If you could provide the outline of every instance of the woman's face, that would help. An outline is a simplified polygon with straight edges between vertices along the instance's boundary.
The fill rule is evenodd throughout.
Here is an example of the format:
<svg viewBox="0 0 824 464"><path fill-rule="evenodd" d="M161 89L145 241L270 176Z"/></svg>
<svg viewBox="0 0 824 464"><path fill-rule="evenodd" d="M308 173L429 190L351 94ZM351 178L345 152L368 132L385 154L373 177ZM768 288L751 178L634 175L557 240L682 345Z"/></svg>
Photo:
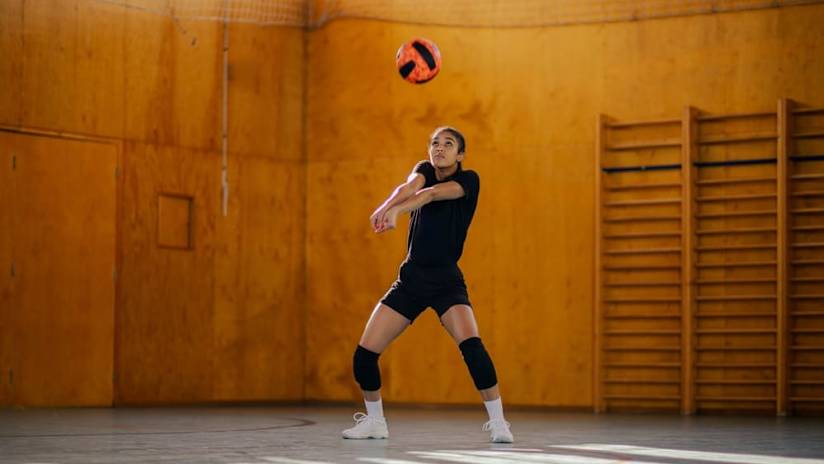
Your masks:
<svg viewBox="0 0 824 464"><path fill-rule="evenodd" d="M463 159L464 153L458 153L458 142L456 137L451 132L443 130L439 132L430 140L429 151L430 162L437 168L450 168Z"/></svg>

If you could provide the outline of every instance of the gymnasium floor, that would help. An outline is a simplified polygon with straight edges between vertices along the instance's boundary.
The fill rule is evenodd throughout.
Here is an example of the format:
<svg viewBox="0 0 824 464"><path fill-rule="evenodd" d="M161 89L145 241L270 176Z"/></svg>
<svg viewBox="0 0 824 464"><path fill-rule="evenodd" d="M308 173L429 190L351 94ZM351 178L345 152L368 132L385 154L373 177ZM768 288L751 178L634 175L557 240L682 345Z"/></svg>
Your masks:
<svg viewBox="0 0 824 464"><path fill-rule="evenodd" d="M230 407L0 410L0 463L262 463L363 463L396 464L419 463L509 463L520 462L573 464L652 463L679 464L739 463L746 464L824 464L824 422L821 418L729 417L563 413L512 411L508 413L517 442L512 445L490 445L480 428L486 417L481 407L477 410L448 409L444 410L387 407L390 430L389 440L350 441L339 438L340 430L351 425L352 407L255 407Z"/></svg>

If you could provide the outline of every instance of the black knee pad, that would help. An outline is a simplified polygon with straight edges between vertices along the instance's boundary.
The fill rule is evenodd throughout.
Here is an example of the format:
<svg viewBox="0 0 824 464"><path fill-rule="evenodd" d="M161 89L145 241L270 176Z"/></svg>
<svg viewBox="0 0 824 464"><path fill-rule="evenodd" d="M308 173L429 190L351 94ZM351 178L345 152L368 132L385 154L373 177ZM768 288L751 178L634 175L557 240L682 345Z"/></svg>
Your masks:
<svg viewBox="0 0 824 464"><path fill-rule="evenodd" d="M368 350L358 345L353 357L353 368L355 379L360 385L362 390L369 391L375 391L380 389L381 385L380 373L378 363L379 354Z"/></svg>
<svg viewBox="0 0 824 464"><path fill-rule="evenodd" d="M493 387L497 384L497 379L495 369L491 359L480 338L476 337L472 337L463 341L458 345L461 351L465 362L473 379L475 385L478 390L482 390Z"/></svg>

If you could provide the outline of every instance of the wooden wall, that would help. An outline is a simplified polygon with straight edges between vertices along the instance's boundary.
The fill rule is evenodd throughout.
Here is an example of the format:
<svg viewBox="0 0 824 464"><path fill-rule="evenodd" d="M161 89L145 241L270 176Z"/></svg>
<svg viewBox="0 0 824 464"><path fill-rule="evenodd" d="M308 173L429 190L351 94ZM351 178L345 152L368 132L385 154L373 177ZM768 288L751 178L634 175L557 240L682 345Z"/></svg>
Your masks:
<svg viewBox="0 0 824 464"><path fill-rule="evenodd" d="M395 277L405 250L405 229L375 237L368 228L368 215L424 155L427 136L436 125L453 124L465 132L468 142L466 166L478 171L482 180L481 197L462 261L482 335L496 363L505 403L569 408L593 406L594 196L597 113L616 115L625 120L679 117L689 104L712 114L774 111L777 99L786 96L807 104L824 102L824 35L818 25L824 18L824 6L814 6L597 25L503 30L417 26L360 20L338 20L310 33L307 116L308 186L307 264L308 268L307 361L306 398L356 400L358 391L350 373L351 354L371 309ZM388 402L476 403L478 399L456 349L430 312L413 325L381 358ZM440 46L444 62L440 76L424 86L412 86L399 79L390 59L399 44L415 35L430 38ZM647 343L670 343L665 337Z"/></svg>
<svg viewBox="0 0 824 464"><path fill-rule="evenodd" d="M229 27L229 215L221 214L221 131L224 27L219 23L187 21L89 0L31 2L12 0L0 3L0 125L13 130L42 130L110 140L122 147L117 185L117 293L113 340L103 341L100 349L114 350L114 403L184 403L210 401L297 400L303 396L303 356L302 313L304 294L305 167L302 148L303 29L238 25ZM167 249L158 246L158 194L181 194L193 198L192 250ZM69 347L80 342L69 336L55 340Z"/></svg>
<svg viewBox="0 0 824 464"><path fill-rule="evenodd" d="M673 117L689 105L711 114L774 110L776 100L786 96L802 104L824 103L824 35L820 32L824 8L819 5L620 23L525 29L468 29L340 19L315 30L241 25L229 26L229 215L221 215L222 24L180 20L92 0L8 1L0 4L0 126L16 131L39 130L110 141L118 147L114 337L107 349L112 350L114 404L274 400L357 401L359 392L351 374L351 354L371 309L395 277L405 250L405 221L395 233L375 237L369 230L368 215L425 153L427 137L436 124L455 124L469 137L466 165L482 175L481 199L462 262L483 337L497 365L505 402L519 405L586 408L593 407L593 338L596 114L604 113L628 120ZM381 357L387 402L477 404L478 398L456 348L429 312ZM415 35L431 38L440 46L445 64L440 76L424 86L411 86L397 76L392 58L399 44ZM193 205L191 250L158 247L158 194L190 196ZM11 328L7 301L13 301L14 282L0 282L1 321ZM0 343L0 362L10 363L16 352L5 336ZM15 242L0 234L0 258L13 256ZM805 350L797 352L799 366L813 362ZM798 383L796 396L804 399L808 385ZM797 381L817 380L799 371ZM4 386L4 404L14 404Z"/></svg>

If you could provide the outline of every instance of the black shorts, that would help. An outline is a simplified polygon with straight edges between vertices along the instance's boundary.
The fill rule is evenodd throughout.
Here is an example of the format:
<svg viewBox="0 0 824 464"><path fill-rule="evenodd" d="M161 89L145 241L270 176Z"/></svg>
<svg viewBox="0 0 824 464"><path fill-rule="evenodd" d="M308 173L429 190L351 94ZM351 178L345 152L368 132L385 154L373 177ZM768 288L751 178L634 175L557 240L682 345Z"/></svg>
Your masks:
<svg viewBox="0 0 824 464"><path fill-rule="evenodd" d="M423 267L407 261L401 265L398 278L384 296L380 302L404 316L412 322L428 307L432 307L437 313L439 318L450 308L455 305L471 305L462 273L456 264L442 267Z"/></svg>

